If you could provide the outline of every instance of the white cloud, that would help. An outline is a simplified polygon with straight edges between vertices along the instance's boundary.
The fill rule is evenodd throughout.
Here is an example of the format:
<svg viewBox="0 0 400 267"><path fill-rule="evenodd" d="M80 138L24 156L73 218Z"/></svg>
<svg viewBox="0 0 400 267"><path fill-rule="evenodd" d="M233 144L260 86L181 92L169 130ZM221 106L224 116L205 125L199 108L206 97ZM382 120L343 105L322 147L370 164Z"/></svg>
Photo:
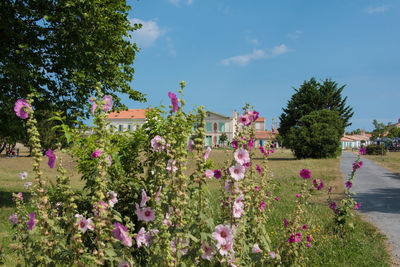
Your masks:
<svg viewBox="0 0 400 267"><path fill-rule="evenodd" d="M259 44L259 40L254 38L251 38L247 37L246 40L250 43L254 45L258 45Z"/></svg>
<svg viewBox="0 0 400 267"><path fill-rule="evenodd" d="M288 37L292 39L297 39L302 35L303 31L299 30L297 30L294 32L288 33Z"/></svg>
<svg viewBox="0 0 400 267"><path fill-rule="evenodd" d="M224 59L221 62L221 64L226 66L235 65L239 65L243 66L248 65L251 61L256 60L272 58L286 53L290 51L290 50L286 45L282 44L283 45L276 46L273 48L267 51L259 49L255 49L252 53L235 56Z"/></svg>
<svg viewBox="0 0 400 267"><path fill-rule="evenodd" d="M140 29L133 32L132 35L133 42L137 43L140 48L148 47L154 44L154 43L159 37L165 33L165 30L161 29L155 20L150 20L146 21L136 18L130 20L131 24L142 24L142 27Z"/></svg>
<svg viewBox="0 0 400 267"><path fill-rule="evenodd" d="M181 0L183 1L179 0L168 0L168 2L177 6L179 6L181 2L183 2L187 5L189 6L193 4L194 2L194 0Z"/></svg>
<svg viewBox="0 0 400 267"><path fill-rule="evenodd" d="M369 14L379 13L383 13L389 10L389 7L387 6L379 6L375 7L369 7L365 9L365 12Z"/></svg>

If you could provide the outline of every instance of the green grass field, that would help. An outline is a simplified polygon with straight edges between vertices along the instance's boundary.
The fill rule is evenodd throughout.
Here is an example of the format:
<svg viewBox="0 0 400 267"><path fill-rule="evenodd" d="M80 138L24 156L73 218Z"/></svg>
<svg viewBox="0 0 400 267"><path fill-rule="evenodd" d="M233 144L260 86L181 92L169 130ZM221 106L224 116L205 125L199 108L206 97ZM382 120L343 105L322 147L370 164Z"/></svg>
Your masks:
<svg viewBox="0 0 400 267"><path fill-rule="evenodd" d="M270 236L274 245L283 238L283 218L288 216L294 209L295 194L299 192L302 181L298 174L301 169L306 168L312 172L313 177L322 179L326 187L315 197L305 214L313 226L307 230L312 235L313 241L312 245L307 251L307 259L306 266L391 266L391 259L386 249L385 236L379 233L374 226L361 220L359 216L354 217L355 229L348 232L344 238L340 238L333 232L332 223L332 212L328 207L326 200L328 187L333 185L333 198L340 198L343 191L343 177L339 170L339 159L318 159L296 160L290 151L284 150L278 150L269 159L269 165L274 173L274 178L281 189L275 194L280 197L279 208L274 210L270 217L270 223L267 227L271 229ZM18 173L31 170L32 159L27 157L13 158L7 158L1 157L0 165L0 239L6 253L8 246L11 242L11 226L7 219L13 212L13 203L11 199L12 192L26 192L23 183L32 180L28 173L28 179L23 181L18 177ZM83 184L78 173L74 169L74 162L68 156L63 155L65 166L69 172L73 188L78 189L82 188ZM216 168L223 167L224 161L233 157L232 151L218 150L213 150L210 155ZM49 170L44 157L42 168L46 170L49 182L54 181L55 170ZM210 189L218 205L217 192L219 184L215 182L210 182ZM6 266L13 266L12 259L8 254ZM188 165L188 172L194 168L194 164L190 161ZM256 154L256 160L261 161L261 154Z"/></svg>

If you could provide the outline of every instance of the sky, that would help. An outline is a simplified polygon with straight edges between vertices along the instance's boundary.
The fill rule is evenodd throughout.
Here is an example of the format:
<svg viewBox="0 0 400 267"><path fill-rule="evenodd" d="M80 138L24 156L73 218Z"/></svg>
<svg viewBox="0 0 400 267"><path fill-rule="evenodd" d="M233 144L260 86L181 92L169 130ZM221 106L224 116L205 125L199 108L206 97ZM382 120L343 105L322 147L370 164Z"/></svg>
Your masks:
<svg viewBox="0 0 400 267"><path fill-rule="evenodd" d="M205 109L229 116L233 110L240 110L247 101L266 119L268 129L273 118L277 120L295 91L304 81L314 77L318 80L332 79L340 85L346 85L341 96L348 97L347 102L354 110L352 125L346 130L359 129L373 130L372 120L376 119L382 123L396 122L400 117L400 1L340 0L332 1L310 0L305 1L291 0L274 1L260 0L239 1L233 0L132 0L127 3L132 6L129 16L131 23L142 23L143 28L132 33L132 39L141 49L134 62L135 76L131 85L134 89L146 94L148 103L142 104L123 96L123 101L130 109L169 104L168 91L178 94L180 80L185 80L187 84L183 94L189 111L195 106L204 105Z"/></svg>

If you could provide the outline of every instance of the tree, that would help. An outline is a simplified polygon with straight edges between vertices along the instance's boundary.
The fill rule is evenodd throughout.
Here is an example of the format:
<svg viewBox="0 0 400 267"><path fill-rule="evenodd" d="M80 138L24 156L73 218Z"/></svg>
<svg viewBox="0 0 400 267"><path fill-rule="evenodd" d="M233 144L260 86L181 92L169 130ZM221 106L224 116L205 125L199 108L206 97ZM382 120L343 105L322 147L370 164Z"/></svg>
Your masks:
<svg viewBox="0 0 400 267"><path fill-rule="evenodd" d="M279 133L281 136L283 146L294 150L293 136L289 133L293 132L293 128L296 129L300 127L300 123L302 118L316 111L325 110L336 111L342 123L341 136L343 135L345 127L352 125L349 121L353 115L352 108L346 104L347 97L342 98L342 92L345 86L345 85L339 87L338 84L330 79L326 79L321 83L317 82L314 77L309 80L304 82L299 89L294 88L295 92L288 103L286 108L283 108L283 112L280 117L280 122Z"/></svg>
<svg viewBox="0 0 400 267"><path fill-rule="evenodd" d="M300 119L297 127L292 127L287 135L287 139L297 158L327 158L339 156L341 151L340 146L340 139L343 134L343 122L337 111L333 111L326 109L311 112L310 114L304 116Z"/></svg>
<svg viewBox="0 0 400 267"><path fill-rule="evenodd" d="M228 139L228 137L226 133L224 133L226 132L222 133L219 139L219 140L221 144L225 144L225 143Z"/></svg>
<svg viewBox="0 0 400 267"><path fill-rule="evenodd" d="M388 133L388 137L393 139L396 138L400 138L400 127L392 127L389 131Z"/></svg>
<svg viewBox="0 0 400 267"><path fill-rule="evenodd" d="M1 127L0 140L10 139L14 135L24 135L24 126L22 120L15 120L13 105L18 98L25 98L30 92L36 92L35 105L38 115L58 110L63 111L70 123L80 116L88 116L87 102L89 97L94 95L95 84L101 83L103 93L113 95L115 108L126 108L121 102L116 93L127 93L132 100L145 101L144 95L132 89L129 83L133 80L134 70L132 64L138 49L130 40L130 32L139 28L140 25L131 26L127 16L130 8L124 0L40 0L23 0L19 1L5 0L0 3L0 76L0 109ZM38 122L45 117L38 116ZM10 129L12 134L3 129Z"/></svg>
<svg viewBox="0 0 400 267"><path fill-rule="evenodd" d="M373 124L375 128L372 132L372 137L373 139L380 138L384 137L388 130L390 123L387 125L381 122L378 122L375 118L373 121Z"/></svg>

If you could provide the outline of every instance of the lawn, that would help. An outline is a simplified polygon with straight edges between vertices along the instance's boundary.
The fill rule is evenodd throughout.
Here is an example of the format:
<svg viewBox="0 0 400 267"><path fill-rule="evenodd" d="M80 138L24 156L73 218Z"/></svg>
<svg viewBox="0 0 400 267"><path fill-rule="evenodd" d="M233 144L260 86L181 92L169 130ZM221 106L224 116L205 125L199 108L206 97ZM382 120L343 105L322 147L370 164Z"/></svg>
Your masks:
<svg viewBox="0 0 400 267"><path fill-rule="evenodd" d="M383 167L397 174L398 175L400 175L400 152L386 152L388 153L384 156L376 155L364 155L363 157L374 161Z"/></svg>
<svg viewBox="0 0 400 267"><path fill-rule="evenodd" d="M306 168L311 171L313 177L322 179L326 186L314 199L305 214L311 226L307 229L313 238L312 246L308 249L306 266L390 266L390 257L385 248L385 237L381 234L370 224L361 220L359 216L354 217L355 229L346 233L345 237L341 238L334 233L332 225L332 219L333 215L326 202L327 188L333 186L333 197L339 199L343 191L343 177L339 170L339 159L318 159L296 160L289 150L279 150L269 157L268 163L274 174L274 178L280 190L274 193L281 199L276 204L278 208L271 213L269 225L271 239L274 246L284 237L283 218L288 216L294 208L295 194L299 191L302 181L298 174L301 169ZM11 240L11 228L8 218L12 213L11 193L26 191L20 178L18 177L18 173L31 170L32 159L27 157L13 158L7 158L1 157L0 162L0 234L1 244L7 253L7 247ZM213 161L216 168L224 167L224 162L232 159L232 150L214 149L209 156ZM62 155L64 164L71 175L72 184L74 189L80 189L83 185L78 174L74 169L74 162L67 155ZM214 181L210 185L210 189L217 200L219 183ZM45 158L42 165L47 176L53 176L57 171L48 169ZM11 258L7 257L6 266L13 266ZM262 156L257 150L256 160L261 162ZM193 162L189 160L188 171L194 168ZM28 175L27 181L32 181L32 177ZM49 178L49 182L55 179ZM59 159L61 154L57 153Z"/></svg>

